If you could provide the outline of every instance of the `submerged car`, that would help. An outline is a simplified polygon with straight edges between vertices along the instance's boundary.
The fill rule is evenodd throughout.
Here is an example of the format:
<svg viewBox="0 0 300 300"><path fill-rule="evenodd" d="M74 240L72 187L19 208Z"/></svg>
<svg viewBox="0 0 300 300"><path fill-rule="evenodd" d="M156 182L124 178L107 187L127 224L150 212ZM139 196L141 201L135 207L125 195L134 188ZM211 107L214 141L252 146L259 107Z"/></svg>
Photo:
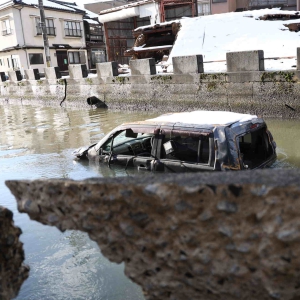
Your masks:
<svg viewBox="0 0 300 300"><path fill-rule="evenodd" d="M85 148L80 148L73 153L77 159L87 159L106 162L110 164L122 164L126 167L133 166L140 170L180 172L226 170L237 170L263 168L271 166L276 159L276 145L271 134L268 130L264 120L253 115L222 111L195 111L165 114L153 119L137 122L122 124L113 130L97 143Z"/></svg>

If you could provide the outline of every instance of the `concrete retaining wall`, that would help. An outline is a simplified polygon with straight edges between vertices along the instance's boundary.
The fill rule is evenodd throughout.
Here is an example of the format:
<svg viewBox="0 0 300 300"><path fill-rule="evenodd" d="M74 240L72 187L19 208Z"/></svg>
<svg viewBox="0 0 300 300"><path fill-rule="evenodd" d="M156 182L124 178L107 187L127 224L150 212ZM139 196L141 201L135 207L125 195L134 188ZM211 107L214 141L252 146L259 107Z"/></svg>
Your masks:
<svg viewBox="0 0 300 300"><path fill-rule="evenodd" d="M6 184L17 199L19 211L29 214L30 218L39 222L57 227L61 230L74 229L87 232L91 238L97 242L103 254L112 261L125 264L125 274L135 282L142 286L146 299L160 300L165 299L184 300L188 299L209 300L225 299L230 300L268 300L272 299L291 300L300 299L299 279L300 249L300 224L299 215L300 207L299 170L260 170L252 171L228 172L146 176L131 178L103 178L81 181L63 180L7 181Z"/></svg>
<svg viewBox="0 0 300 300"><path fill-rule="evenodd" d="M260 50L254 51L228 54L228 64L235 59L240 61L239 68L235 66L231 68L231 72L210 74L201 72L203 67L202 56L174 58L174 66L175 74L154 74L152 59L131 61L132 71L132 76L116 76L116 62L97 64L98 77L82 78L79 68L76 76L67 80L67 96L63 104L65 106L87 106L86 98L95 96L107 104L108 108L123 110L139 110L176 111L201 109L210 110L225 110L257 114L263 116L269 116L291 118L300 118L300 112L299 101L300 97L299 80L300 73L296 70L289 70L277 72L262 72L260 64L263 54ZM62 79L57 79L53 68L46 68L46 79L40 80L23 80L19 82L15 79L0 83L0 100L5 101L18 101L24 104L36 102L42 105L58 105L64 97L66 88ZM258 71L246 71L254 65Z"/></svg>

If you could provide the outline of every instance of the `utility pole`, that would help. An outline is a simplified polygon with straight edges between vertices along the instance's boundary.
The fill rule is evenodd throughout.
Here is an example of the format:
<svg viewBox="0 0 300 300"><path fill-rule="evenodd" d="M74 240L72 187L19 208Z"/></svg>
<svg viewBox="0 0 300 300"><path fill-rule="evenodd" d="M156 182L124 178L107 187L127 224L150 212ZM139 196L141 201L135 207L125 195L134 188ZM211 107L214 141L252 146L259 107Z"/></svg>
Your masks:
<svg viewBox="0 0 300 300"><path fill-rule="evenodd" d="M43 4L43 0L39 0L39 5L41 22L40 24L41 26L43 38L44 44L44 48L46 59L46 61L47 67L51 67L51 62L49 46L48 38L47 33L45 18L44 8Z"/></svg>

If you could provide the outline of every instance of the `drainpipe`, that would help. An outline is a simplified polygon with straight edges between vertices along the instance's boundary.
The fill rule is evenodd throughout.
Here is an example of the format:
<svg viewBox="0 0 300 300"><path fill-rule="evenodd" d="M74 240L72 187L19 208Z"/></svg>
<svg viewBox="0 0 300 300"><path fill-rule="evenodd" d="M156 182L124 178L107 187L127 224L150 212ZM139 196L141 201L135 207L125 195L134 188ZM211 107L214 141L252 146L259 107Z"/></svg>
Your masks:
<svg viewBox="0 0 300 300"><path fill-rule="evenodd" d="M22 6L19 10L18 8L20 16L21 24L23 39L23 46L26 46L25 36L24 33L23 24L21 10L22 10L24 6ZM27 69L31 68L30 67L28 56L27 49L23 49L25 52L26 59L27 65Z"/></svg>

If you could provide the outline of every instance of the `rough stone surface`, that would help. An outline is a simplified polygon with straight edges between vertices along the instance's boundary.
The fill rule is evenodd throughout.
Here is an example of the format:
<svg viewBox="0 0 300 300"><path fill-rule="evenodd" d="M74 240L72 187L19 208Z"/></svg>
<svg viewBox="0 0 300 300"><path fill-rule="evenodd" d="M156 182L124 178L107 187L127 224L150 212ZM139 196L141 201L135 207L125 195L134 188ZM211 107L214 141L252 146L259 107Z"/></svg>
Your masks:
<svg viewBox="0 0 300 300"><path fill-rule="evenodd" d="M250 51L230 52L226 53L227 71L230 72L256 71L264 71L264 54L263 50L253 50L255 51Z"/></svg>
<svg viewBox="0 0 300 300"><path fill-rule="evenodd" d="M67 79L67 94L63 107L88 107L87 98L96 97L106 104L110 109L123 110L138 110L168 112L172 111L211 110L219 110L236 111L244 113L258 114L263 117L300 118L300 87L299 72L290 70L283 72L245 72L235 73L205 74L187 74L143 75L123 76L97 77L77 79ZM41 80L23 80L19 82L0 82L0 98L5 104L10 103L47 105L58 106L65 97L65 84L63 79L43 79Z"/></svg>
<svg viewBox="0 0 300 300"><path fill-rule="evenodd" d="M53 67L46 67L48 68L44 68L45 75L46 79L51 79L49 80L53 79L51 80L58 78L56 77L55 68Z"/></svg>
<svg viewBox="0 0 300 300"><path fill-rule="evenodd" d="M81 65L80 64L76 64L72 65L72 64L68 66L69 73L70 77L70 79L79 79L83 78L82 73Z"/></svg>
<svg viewBox="0 0 300 300"><path fill-rule="evenodd" d="M25 76L25 78L28 80L35 80L35 78L33 69L26 69L24 70Z"/></svg>
<svg viewBox="0 0 300 300"><path fill-rule="evenodd" d="M96 63L96 67L98 76L101 77L109 77L118 76L118 63L116 62L105 62L103 63Z"/></svg>
<svg viewBox="0 0 300 300"><path fill-rule="evenodd" d="M153 58L146 58L148 59L144 59L130 60L129 64L131 69L131 74L134 75L154 75L156 74L155 59Z"/></svg>
<svg viewBox="0 0 300 300"><path fill-rule="evenodd" d="M28 276L29 271L29 267L23 264L24 258L23 244L19 241L19 237L22 231L17 227L14 226L12 217L14 216L11 211L1 206L0 207L0 300L8 300L13 298L17 295L22 284Z"/></svg>
<svg viewBox="0 0 300 300"><path fill-rule="evenodd" d="M16 72L14 71L8 71L9 80L12 82L17 82L18 80L17 79Z"/></svg>
<svg viewBox="0 0 300 300"><path fill-rule="evenodd" d="M61 230L75 229L87 232L91 238L97 242L103 254L112 261L119 263L125 262L125 274L135 282L142 286L146 299L176 299L225 300L250 299L268 300L272 299L293 300L300 299L299 279L300 275L300 222L299 218L300 204L299 170L261 170L220 173L175 174L121 178L98 178L81 181L63 180L7 181L6 184L17 199L19 211L29 214L30 218L45 224L56 226Z"/></svg>
<svg viewBox="0 0 300 300"><path fill-rule="evenodd" d="M189 56L172 57L173 68L174 74L181 74L198 73L202 73L204 72L203 65L203 56L201 55L192 55L190 56Z"/></svg>

